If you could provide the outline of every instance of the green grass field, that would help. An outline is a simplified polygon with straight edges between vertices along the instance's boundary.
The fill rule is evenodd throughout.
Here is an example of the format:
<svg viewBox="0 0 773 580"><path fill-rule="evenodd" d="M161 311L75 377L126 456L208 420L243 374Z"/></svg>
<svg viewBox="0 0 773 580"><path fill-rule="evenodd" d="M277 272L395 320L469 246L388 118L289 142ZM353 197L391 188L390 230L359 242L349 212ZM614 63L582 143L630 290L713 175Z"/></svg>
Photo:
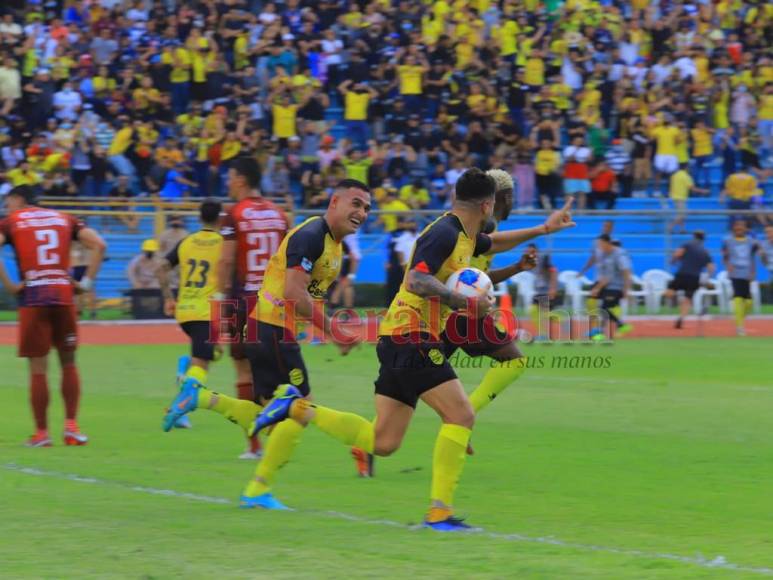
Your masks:
<svg viewBox="0 0 773 580"><path fill-rule="evenodd" d="M431 450L439 421L425 408L420 408L403 447L395 456L379 461L375 480L357 479L346 448L310 427L293 460L283 471L275 493L298 511L279 513L236 509L236 500L255 466L235 458L244 449L240 431L217 415L200 411L192 415L195 429L164 434L159 430L163 409L173 394L172 376L180 346L85 347L79 352L84 385L81 423L93 443L82 448L25 449L20 445L32 429L27 400L26 369L10 347L0 348L0 394L5 406L0 429L0 577L219 578L282 577L605 578L740 578L773 574L773 492L773 422L773 339L661 340L624 341L612 346L529 346L534 361L543 356L544 368L534 368L482 413L473 436L477 454L469 460L457 496L458 510L487 532L452 536L408 528L422 519L429 487ZM375 354L368 346L342 360L330 347L308 347L305 351L316 399L332 405L371 415ZM609 357L609 368L595 370L550 368L553 356ZM211 383L231 393L233 376L229 361L223 361L211 373ZM51 431L60 433L62 409L56 377L52 383ZM463 369L459 374L470 389L482 375L482 369Z"/></svg>

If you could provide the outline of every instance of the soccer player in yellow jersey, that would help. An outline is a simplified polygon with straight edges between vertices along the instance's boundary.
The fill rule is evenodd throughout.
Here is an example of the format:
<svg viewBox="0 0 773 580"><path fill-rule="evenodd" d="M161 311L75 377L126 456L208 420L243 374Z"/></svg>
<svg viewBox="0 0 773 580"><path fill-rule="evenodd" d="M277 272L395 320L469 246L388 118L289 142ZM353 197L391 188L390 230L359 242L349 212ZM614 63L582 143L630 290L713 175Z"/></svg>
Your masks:
<svg viewBox="0 0 773 580"><path fill-rule="evenodd" d="M210 300L218 289L217 267L224 239L217 230L221 207L220 201L204 200L200 206L201 230L186 237L166 256L158 271L158 275L165 302L164 310L167 315L174 315L183 330L191 339L191 360L182 379L183 387L198 384L206 384L209 363L216 358L215 343L210 337L211 308ZM164 419L163 429L168 432L173 426L190 427L186 417L168 413ZM168 273L178 265L180 269L179 289L176 301L170 287Z"/></svg>
<svg viewBox="0 0 773 580"><path fill-rule="evenodd" d="M560 210L553 213L543 225L532 228L485 234L481 231L493 215L496 185L492 178L474 167L465 172L456 183L456 194L452 210L428 225L416 241L403 282L380 327L377 351L381 369L376 382L376 423L358 416L310 403L296 387L287 385L284 394L273 399L255 421L254 430L288 422L311 423L343 443L382 456L390 455L399 448L419 398L436 411L442 422L434 450L430 508L425 520L425 526L441 531L459 531L471 528L453 514L453 495L464 465L467 446L475 419L475 411L444 352L445 346L442 338L448 318L453 311L465 309L475 318L482 318L492 310L493 304L488 295L469 299L447 288L445 283L452 273L468 266L473 255L504 252L529 239L573 226L570 213L571 200Z"/></svg>
<svg viewBox="0 0 773 580"><path fill-rule="evenodd" d="M310 393L309 377L296 336L301 319L309 320L338 346L343 355L356 345L358 339L334 330L330 320L321 306L330 285L337 279L342 261L342 238L356 232L365 221L371 205L370 194L363 183L348 178L338 183L324 216L310 218L289 232L269 261L258 297L258 303L250 316L256 323L256 337L248 336L247 355L251 365L256 402L232 398L206 389L200 382L184 385L173 403L169 414L175 418L201 408L215 411L246 430L250 428L264 403L268 402L280 385L291 384L295 392L307 397ZM271 487L280 468L288 462L303 430L303 424L290 420L279 425L272 431L253 480L249 482L241 498L240 505L246 508L287 509L271 494Z"/></svg>

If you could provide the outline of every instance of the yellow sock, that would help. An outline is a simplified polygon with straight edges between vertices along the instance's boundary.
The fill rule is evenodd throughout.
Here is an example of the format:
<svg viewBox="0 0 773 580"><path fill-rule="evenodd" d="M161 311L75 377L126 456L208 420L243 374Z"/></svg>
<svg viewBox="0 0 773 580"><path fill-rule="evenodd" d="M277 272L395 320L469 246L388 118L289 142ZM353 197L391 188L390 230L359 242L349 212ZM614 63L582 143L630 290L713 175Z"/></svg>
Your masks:
<svg viewBox="0 0 773 580"><path fill-rule="evenodd" d="M347 445L357 447L369 453L373 453L374 447L375 432L374 423L367 420L353 413L342 412L329 408L316 405L310 405L314 411L314 416L310 421L325 433Z"/></svg>
<svg viewBox="0 0 773 580"><path fill-rule="evenodd" d="M244 496L255 497L268 492L273 484L277 473L289 460L299 440L304 429L303 425L292 419L287 419L277 424L271 432L261 460L256 469L255 478L245 487Z"/></svg>
<svg viewBox="0 0 773 580"><path fill-rule="evenodd" d="M204 385L206 384L208 376L208 371L202 367L196 366L190 366L187 371L183 378L183 382L188 379L192 379L198 382L199 384Z"/></svg>
<svg viewBox="0 0 773 580"><path fill-rule="evenodd" d="M450 508L453 504L453 496L465 463L467 445L471 435L471 429L459 425L451 424L442 424L437 437L433 455L433 469L431 489L431 499L434 506L440 501L444 507ZM432 510L428 517L433 517Z"/></svg>
<svg viewBox="0 0 773 580"><path fill-rule="evenodd" d="M737 327L742 327L744 322L746 311L745 299L740 297L733 298L734 308L734 314Z"/></svg>
<svg viewBox="0 0 773 580"><path fill-rule="evenodd" d="M261 406L251 401L233 398L204 388L200 388L197 404L197 408L202 409L209 409L221 415L230 421L240 426L246 431L250 428L255 419L262 409Z"/></svg>
<svg viewBox="0 0 773 580"><path fill-rule="evenodd" d="M526 357L522 357L499 363L487 371L479 385L474 389L469 398L473 408L476 414L486 406L509 385L517 380L522 374L526 367Z"/></svg>

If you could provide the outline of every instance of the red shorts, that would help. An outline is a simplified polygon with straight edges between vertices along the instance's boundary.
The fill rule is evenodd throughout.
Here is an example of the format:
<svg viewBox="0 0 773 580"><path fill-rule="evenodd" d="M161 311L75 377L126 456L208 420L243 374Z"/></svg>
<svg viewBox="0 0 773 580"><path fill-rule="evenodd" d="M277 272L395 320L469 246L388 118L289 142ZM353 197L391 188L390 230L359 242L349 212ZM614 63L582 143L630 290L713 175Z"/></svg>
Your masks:
<svg viewBox="0 0 773 580"><path fill-rule="evenodd" d="M75 305L67 306L51 306L19 307L19 333L18 356L28 358L46 356L53 345L58 351L74 351L77 347L77 317Z"/></svg>

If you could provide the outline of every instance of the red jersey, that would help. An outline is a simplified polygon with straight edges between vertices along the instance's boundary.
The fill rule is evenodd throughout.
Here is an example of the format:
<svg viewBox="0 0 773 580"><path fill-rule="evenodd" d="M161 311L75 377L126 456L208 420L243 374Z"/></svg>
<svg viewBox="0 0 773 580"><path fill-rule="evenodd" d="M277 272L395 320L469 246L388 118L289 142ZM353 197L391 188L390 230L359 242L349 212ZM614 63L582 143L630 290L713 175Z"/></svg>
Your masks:
<svg viewBox="0 0 773 580"><path fill-rule="evenodd" d="M69 273L69 258L71 241L77 238L78 233L85 225L73 216L58 211L30 206L14 212L0 222L0 232L14 248L19 269L20 278L24 285L20 298L20 306L38 306L73 305L73 285Z"/></svg>
<svg viewBox="0 0 773 580"><path fill-rule="evenodd" d="M260 290L269 259L275 254L288 229L284 212L271 201L258 197L253 197L242 200L230 208L222 221L221 234L225 240L235 240L237 249L234 294L238 295L244 293L252 294Z"/></svg>

